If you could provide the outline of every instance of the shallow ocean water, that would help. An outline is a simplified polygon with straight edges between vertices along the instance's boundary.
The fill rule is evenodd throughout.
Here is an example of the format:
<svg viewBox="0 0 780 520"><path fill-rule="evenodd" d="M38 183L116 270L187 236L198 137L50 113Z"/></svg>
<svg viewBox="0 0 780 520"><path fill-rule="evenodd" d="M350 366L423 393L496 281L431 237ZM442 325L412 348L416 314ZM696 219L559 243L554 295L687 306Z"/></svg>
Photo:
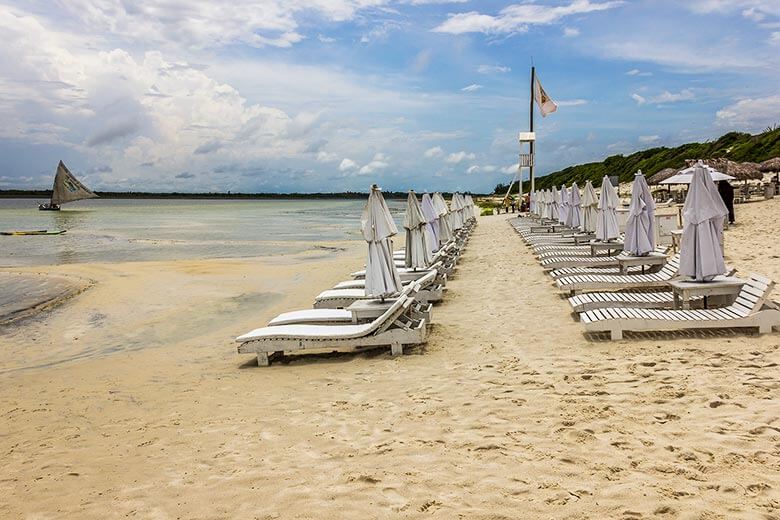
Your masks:
<svg viewBox="0 0 780 520"><path fill-rule="evenodd" d="M179 200L157 199L94 199L67 204L60 212L47 212L36 209L40 200L26 199L0 199L0 231L25 230L67 230L66 234L53 236L0 236L0 266L49 265L76 263L264 256L301 252L323 243L362 239L359 229L364 200L308 199L276 200ZM388 204L398 224L399 230L405 201L389 200Z"/></svg>

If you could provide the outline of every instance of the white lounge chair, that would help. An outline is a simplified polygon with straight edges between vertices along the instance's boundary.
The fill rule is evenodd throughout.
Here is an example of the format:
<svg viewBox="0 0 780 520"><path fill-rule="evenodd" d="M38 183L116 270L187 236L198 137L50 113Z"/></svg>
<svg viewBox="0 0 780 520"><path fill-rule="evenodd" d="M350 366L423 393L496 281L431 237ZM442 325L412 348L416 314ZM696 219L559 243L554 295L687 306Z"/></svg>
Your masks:
<svg viewBox="0 0 780 520"><path fill-rule="evenodd" d="M314 308L345 308L355 301L374 298L365 295L365 289L359 288L348 288L344 289L332 289L321 292L316 298L314 304ZM435 279L438 273L431 271L417 281L421 287L416 297L417 301L424 302L437 302L442 300L444 288L440 284L436 284Z"/></svg>
<svg viewBox="0 0 780 520"><path fill-rule="evenodd" d="M251 353L256 354L259 366L269 366L271 354L311 349L356 349L379 346L390 346L392 355L402 355L404 345L417 345L426 342L427 330L425 320L416 321L405 315L414 301L411 297L399 298L399 299L378 318L368 324L336 325L288 325L260 328L238 337L236 341L240 343L237 349L239 353Z"/></svg>
<svg viewBox="0 0 780 520"><path fill-rule="evenodd" d="M391 298L383 300L366 300L360 311L345 309L317 308L299 310L282 313L271 320L267 326L276 326L298 324L336 325L340 324L359 323L373 320L385 312L388 308L394 304L397 298ZM427 324L431 324L432 310L432 304L428 303L415 302L410 309L410 315L416 319L425 319ZM410 297L415 298L420 288L420 284L415 283L405 286L398 298Z"/></svg>
<svg viewBox="0 0 780 520"><path fill-rule="evenodd" d="M668 286L667 282L677 275L679 268L679 253L668 259L666 264L657 273L634 275L616 275L586 274L566 276L557 279L556 284L559 290L573 295L583 291L613 291L636 288L651 289L655 288L662 289Z"/></svg>
<svg viewBox="0 0 780 520"><path fill-rule="evenodd" d="M580 314L580 320L587 331L609 331L613 340L622 339L623 331L653 331L721 328L758 328L759 333L770 333L774 327L780 327L780 312L776 303L766 300L775 284L763 276L752 274L732 305L720 308L693 310L660 310L641 308L623 308L615 307L591 310Z"/></svg>
<svg viewBox="0 0 780 520"><path fill-rule="evenodd" d="M549 270L568 267L615 267L619 265L620 259L628 257L634 258L624 253L612 256L571 256L566 254L558 256L552 256L541 259L540 263L544 269ZM653 253L655 255L661 255L661 257L654 259L659 262L663 262L663 258L670 249L666 246L658 246Z"/></svg>
<svg viewBox="0 0 780 520"><path fill-rule="evenodd" d="M674 307L674 296L672 291L658 291L626 292L592 292L584 293L570 297L568 301L572 307L573 311L578 313L596 309L615 307L649 308L656 309L670 309ZM697 296L690 300L695 302L703 301L703 297Z"/></svg>

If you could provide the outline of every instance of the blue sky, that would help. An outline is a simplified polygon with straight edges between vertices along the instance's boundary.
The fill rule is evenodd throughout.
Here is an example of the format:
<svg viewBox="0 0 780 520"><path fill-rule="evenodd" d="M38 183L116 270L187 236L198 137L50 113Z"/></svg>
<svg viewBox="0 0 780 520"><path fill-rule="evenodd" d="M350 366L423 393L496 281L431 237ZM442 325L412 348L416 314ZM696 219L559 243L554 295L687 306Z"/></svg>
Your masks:
<svg viewBox="0 0 780 520"><path fill-rule="evenodd" d="M0 189L49 187L59 158L95 189L161 191L362 191L375 182L388 189L487 191L513 177L517 154L516 132L528 129L529 69L532 57L545 90L560 105L557 112L543 119L537 115L537 168L540 175L570 165L646 148L712 138L732 130L758 132L780 121L780 0L576 0L524 2L417 0L274 0L219 3L203 0L132 1L126 0L0 1L0 158Z"/></svg>

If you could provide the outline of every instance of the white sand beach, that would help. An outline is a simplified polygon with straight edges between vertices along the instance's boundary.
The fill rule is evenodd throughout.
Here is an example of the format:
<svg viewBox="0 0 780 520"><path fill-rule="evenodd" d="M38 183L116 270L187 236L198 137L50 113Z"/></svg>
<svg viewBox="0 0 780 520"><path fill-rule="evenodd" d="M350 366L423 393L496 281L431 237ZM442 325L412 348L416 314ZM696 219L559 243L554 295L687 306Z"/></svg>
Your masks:
<svg viewBox="0 0 780 520"><path fill-rule="evenodd" d="M250 355L237 355L233 338L287 310L310 307L316 293L345 278L363 263L365 244L345 241L342 252L263 258L93 264L19 268L13 272L45 272L93 281L95 285L60 307L0 330L0 454L0 518L280 518L457 518L482 519L593 518L770 519L780 510L780 335L724 331L676 334L628 334L622 342L587 337L526 247L501 215L481 218L441 304L435 307L429 343L393 359L386 348L359 354L304 355L261 369ZM726 232L727 262L744 274L755 272L780 281L780 199L737 206L737 224Z"/></svg>

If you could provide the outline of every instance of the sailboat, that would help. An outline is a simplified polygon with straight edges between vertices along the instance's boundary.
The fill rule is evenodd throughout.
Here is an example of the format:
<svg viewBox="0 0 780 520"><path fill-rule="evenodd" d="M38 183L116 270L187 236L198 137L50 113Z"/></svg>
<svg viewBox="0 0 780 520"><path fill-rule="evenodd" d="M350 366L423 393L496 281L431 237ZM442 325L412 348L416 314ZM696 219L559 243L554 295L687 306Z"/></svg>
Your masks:
<svg viewBox="0 0 780 520"><path fill-rule="evenodd" d="M54 211L59 211L61 204L74 201L99 197L82 184L68 169L61 160L58 165L54 181L52 194L50 203L39 204L39 210Z"/></svg>

